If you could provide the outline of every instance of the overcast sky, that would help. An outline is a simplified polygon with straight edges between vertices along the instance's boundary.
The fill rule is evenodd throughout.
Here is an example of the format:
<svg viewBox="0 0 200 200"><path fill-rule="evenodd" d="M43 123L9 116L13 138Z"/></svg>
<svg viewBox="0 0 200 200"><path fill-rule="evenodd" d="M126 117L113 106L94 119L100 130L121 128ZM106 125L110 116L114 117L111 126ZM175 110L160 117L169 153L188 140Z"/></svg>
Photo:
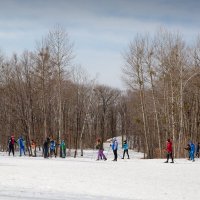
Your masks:
<svg viewBox="0 0 200 200"><path fill-rule="evenodd" d="M34 50L36 42L42 39L54 25L58 24L64 27L70 36L71 40L75 44L74 49L76 56L74 63L81 64L93 78L97 73L99 82L114 87L125 88L120 78L121 74L121 68L123 64L122 52L126 49L128 44L134 37L138 33L153 33L157 31L160 26L166 27L167 29L175 31L180 31L188 42L192 41L200 31L200 1L194 0L103 0L0 0L0 48L5 54L10 55L14 52L21 53L24 49Z"/></svg>

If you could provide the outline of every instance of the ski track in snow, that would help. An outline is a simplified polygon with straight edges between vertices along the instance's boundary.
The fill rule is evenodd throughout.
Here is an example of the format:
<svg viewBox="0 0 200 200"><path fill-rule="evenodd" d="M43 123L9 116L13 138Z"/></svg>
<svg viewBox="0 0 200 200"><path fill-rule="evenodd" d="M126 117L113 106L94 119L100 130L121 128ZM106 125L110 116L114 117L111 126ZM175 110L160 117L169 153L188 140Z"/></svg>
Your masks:
<svg viewBox="0 0 200 200"><path fill-rule="evenodd" d="M68 157L64 159L56 158L45 159L41 157L19 157L17 153L15 157L7 156L7 153L0 153L0 200L89 200L176 200L188 200L192 198L198 199L200 193L199 189L200 183L200 160L196 159L194 163L186 159L176 159L174 164L168 163L164 163L165 159L156 159L148 160L140 159L144 155L130 151L131 160L123 160L119 158L117 162L112 162L113 156L111 149L105 153L108 157L108 161L96 161L97 151L90 150L86 150L83 157ZM120 149L119 154L122 155L122 150Z"/></svg>

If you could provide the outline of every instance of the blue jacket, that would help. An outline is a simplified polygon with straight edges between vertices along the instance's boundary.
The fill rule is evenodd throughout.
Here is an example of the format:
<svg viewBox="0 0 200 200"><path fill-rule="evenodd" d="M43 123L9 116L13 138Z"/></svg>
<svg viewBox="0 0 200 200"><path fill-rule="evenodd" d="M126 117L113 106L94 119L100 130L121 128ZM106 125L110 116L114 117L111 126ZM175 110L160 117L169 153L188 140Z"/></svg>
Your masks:
<svg viewBox="0 0 200 200"><path fill-rule="evenodd" d="M124 143L123 145L123 149L126 150L128 150L128 143Z"/></svg>
<svg viewBox="0 0 200 200"><path fill-rule="evenodd" d="M191 149L190 151L194 153L195 151L195 146L192 142L190 145Z"/></svg>
<svg viewBox="0 0 200 200"><path fill-rule="evenodd" d="M51 140L53 141L50 141L50 149L53 150L55 149L56 145L55 141Z"/></svg>
<svg viewBox="0 0 200 200"><path fill-rule="evenodd" d="M116 139L114 140L113 141L112 146L112 150L117 150L118 148L118 143Z"/></svg>
<svg viewBox="0 0 200 200"><path fill-rule="evenodd" d="M18 140L18 143L20 148L24 148L24 141L22 137L21 136Z"/></svg>

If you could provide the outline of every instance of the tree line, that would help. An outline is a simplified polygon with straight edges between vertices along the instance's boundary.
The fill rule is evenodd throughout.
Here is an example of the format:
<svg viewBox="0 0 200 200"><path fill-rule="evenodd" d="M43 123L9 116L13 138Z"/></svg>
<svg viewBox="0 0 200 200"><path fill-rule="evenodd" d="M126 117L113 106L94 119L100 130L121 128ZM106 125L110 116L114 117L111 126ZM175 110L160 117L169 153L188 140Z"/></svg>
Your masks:
<svg viewBox="0 0 200 200"><path fill-rule="evenodd" d="M200 101L199 90L200 39L198 36L194 45L187 44L179 33L173 33L163 29L153 36L139 34L130 43L123 55L124 64L122 68L123 80L129 88L125 91L95 83L96 79L91 79L81 67L73 64L75 59L73 45L66 30L60 26L56 26L38 43L34 51L25 51L20 55L14 54L9 59L1 53L0 58L0 140L1 150L6 150L8 138L12 135L24 137L31 156L32 152L30 141L34 140L37 146L42 146L45 139L49 136L55 139L59 145L61 140L66 140L68 150L73 149L73 154L75 158L80 148L82 156L85 148L94 148L96 140L100 138L104 141L115 136L121 136L128 140L130 148L144 152L144 156L148 158L163 157L165 145L167 138L173 139L175 156L180 157L185 156L184 147L189 140L199 141L199 105Z"/></svg>

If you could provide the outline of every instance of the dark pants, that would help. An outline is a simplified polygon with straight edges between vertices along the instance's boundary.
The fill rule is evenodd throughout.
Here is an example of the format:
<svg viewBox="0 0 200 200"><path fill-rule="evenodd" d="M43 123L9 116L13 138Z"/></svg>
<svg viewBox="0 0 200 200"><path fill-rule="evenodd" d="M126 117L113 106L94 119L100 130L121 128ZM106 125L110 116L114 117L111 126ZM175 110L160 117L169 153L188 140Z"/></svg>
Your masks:
<svg viewBox="0 0 200 200"><path fill-rule="evenodd" d="M194 151L190 151L190 158L193 162L194 160L194 156L195 152Z"/></svg>
<svg viewBox="0 0 200 200"><path fill-rule="evenodd" d="M190 161L190 151L188 151L188 158Z"/></svg>
<svg viewBox="0 0 200 200"><path fill-rule="evenodd" d="M53 154L56 158L56 150L54 149L50 149L50 155L52 158Z"/></svg>
<svg viewBox="0 0 200 200"><path fill-rule="evenodd" d="M117 161L117 150L113 150L114 156L114 161Z"/></svg>
<svg viewBox="0 0 200 200"><path fill-rule="evenodd" d="M60 156L61 158L65 158L66 156L66 149L61 147L60 150Z"/></svg>
<svg viewBox="0 0 200 200"><path fill-rule="evenodd" d="M9 146L9 157L12 150L12 152L14 157L14 146Z"/></svg>
<svg viewBox="0 0 200 200"><path fill-rule="evenodd" d="M196 157L199 158L199 152L196 152Z"/></svg>
<svg viewBox="0 0 200 200"><path fill-rule="evenodd" d="M49 156L49 151L48 147L45 147L44 150L44 158L48 158Z"/></svg>
<svg viewBox="0 0 200 200"><path fill-rule="evenodd" d="M129 160L129 158L128 149L126 149L125 151L124 149L123 156L123 160L126 152L127 155Z"/></svg>
<svg viewBox="0 0 200 200"><path fill-rule="evenodd" d="M172 152L168 152L167 155L167 163L170 157L171 158L173 163L173 153Z"/></svg>

